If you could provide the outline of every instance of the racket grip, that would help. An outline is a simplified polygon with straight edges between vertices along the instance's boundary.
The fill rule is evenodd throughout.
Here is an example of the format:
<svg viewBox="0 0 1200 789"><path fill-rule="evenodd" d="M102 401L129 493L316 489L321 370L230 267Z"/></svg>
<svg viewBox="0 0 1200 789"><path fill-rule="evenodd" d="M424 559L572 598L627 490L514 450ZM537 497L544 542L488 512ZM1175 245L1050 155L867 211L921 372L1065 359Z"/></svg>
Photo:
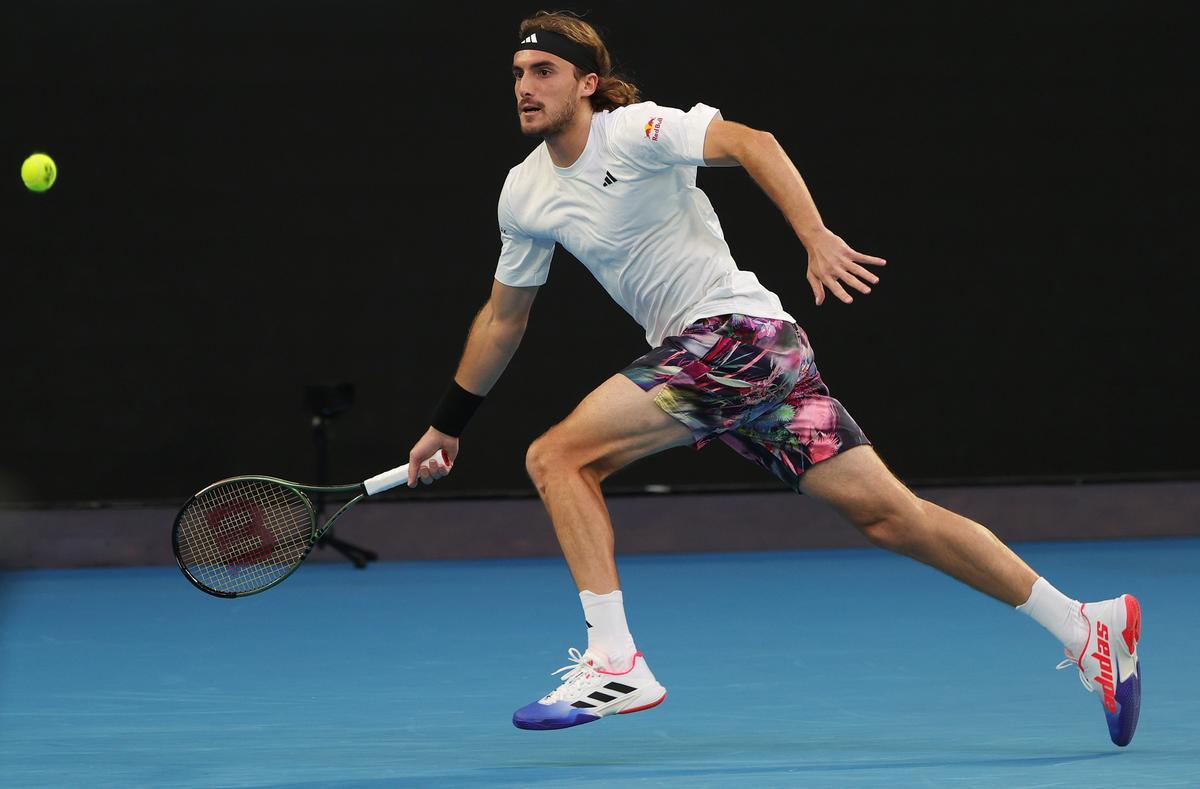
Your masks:
<svg viewBox="0 0 1200 789"><path fill-rule="evenodd" d="M389 490L403 484L407 484L410 464L405 464L365 480L363 485L368 496ZM426 462L435 461L448 468L450 464L443 450L439 450L435 455L428 458Z"/></svg>

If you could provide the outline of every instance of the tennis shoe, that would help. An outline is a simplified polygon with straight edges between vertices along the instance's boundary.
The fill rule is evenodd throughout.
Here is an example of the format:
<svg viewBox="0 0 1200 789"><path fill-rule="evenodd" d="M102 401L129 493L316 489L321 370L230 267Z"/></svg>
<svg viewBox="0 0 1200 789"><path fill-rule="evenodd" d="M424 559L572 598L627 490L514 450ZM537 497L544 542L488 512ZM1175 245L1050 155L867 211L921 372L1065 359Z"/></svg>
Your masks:
<svg viewBox="0 0 1200 789"><path fill-rule="evenodd" d="M1128 745L1134 735L1140 711L1141 690L1138 648L1141 632L1141 610L1139 602L1134 596L1126 594L1114 599L1095 603L1080 604L1080 613L1089 627L1088 638L1079 656L1064 650L1067 659L1058 664L1059 669L1076 666L1084 688L1100 695L1112 741L1119 746Z"/></svg>
<svg viewBox="0 0 1200 789"><path fill-rule="evenodd" d="M551 674L565 673L558 687L544 697L521 708L514 713L513 722L517 728L536 730L560 729L592 722L613 714L627 714L655 707L666 698L666 690L657 681L646 663L643 653L637 652L630 667L622 671L613 670L606 656L593 648L581 653L573 646L568 652L572 662Z"/></svg>

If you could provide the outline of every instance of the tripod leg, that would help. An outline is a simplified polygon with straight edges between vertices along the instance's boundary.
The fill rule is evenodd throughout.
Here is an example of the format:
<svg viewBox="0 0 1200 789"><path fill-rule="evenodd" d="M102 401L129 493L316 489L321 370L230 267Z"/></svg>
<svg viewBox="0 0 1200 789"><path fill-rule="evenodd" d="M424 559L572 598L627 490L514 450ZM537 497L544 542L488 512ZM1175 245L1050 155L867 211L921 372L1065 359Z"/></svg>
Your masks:
<svg viewBox="0 0 1200 789"><path fill-rule="evenodd" d="M311 421L317 458L316 480L318 485L327 485L329 435L327 424L330 414L316 413ZM369 561L374 561L378 559L377 553L336 538L331 529L318 540L317 547L331 546L351 561L357 569L364 569ZM319 493L316 497L316 513L319 517L325 510L325 493Z"/></svg>
<svg viewBox="0 0 1200 789"><path fill-rule="evenodd" d="M368 561L378 560L378 555L374 552L352 544L335 537L331 532L322 537L318 545L327 544L334 548L351 560L357 569L364 569Z"/></svg>

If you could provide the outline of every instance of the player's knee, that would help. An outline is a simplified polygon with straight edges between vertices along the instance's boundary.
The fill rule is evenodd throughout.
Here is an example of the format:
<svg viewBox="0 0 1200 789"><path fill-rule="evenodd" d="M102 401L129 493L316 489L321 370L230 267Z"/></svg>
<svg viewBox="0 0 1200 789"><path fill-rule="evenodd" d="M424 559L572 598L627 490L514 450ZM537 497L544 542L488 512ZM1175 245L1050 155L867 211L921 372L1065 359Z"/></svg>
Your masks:
<svg viewBox="0 0 1200 789"><path fill-rule="evenodd" d="M539 492L544 493L548 485L557 477L568 475L581 476L597 484L614 471L602 458L589 461L582 455L578 449L572 450L572 443L559 440L563 436L557 435L553 429L534 441L529 447L526 454L526 471Z"/></svg>
<svg viewBox="0 0 1200 789"><path fill-rule="evenodd" d="M888 518L884 517L859 526L860 532L875 546L891 551L900 551L904 530Z"/></svg>
<svg viewBox="0 0 1200 789"><path fill-rule="evenodd" d="M552 457L553 451L544 436L533 441L529 446L526 453L525 464L527 473L534 485L540 487L548 469L553 465Z"/></svg>
<svg viewBox="0 0 1200 789"><path fill-rule="evenodd" d="M863 535L874 545L893 552L904 553L915 541L922 522L920 499L907 498L890 502L856 524Z"/></svg>
<svg viewBox="0 0 1200 789"><path fill-rule="evenodd" d="M547 481L556 473L573 470L575 465L561 443L555 440L553 430L543 435L531 443L526 454L526 470L533 483L540 489L544 488Z"/></svg>

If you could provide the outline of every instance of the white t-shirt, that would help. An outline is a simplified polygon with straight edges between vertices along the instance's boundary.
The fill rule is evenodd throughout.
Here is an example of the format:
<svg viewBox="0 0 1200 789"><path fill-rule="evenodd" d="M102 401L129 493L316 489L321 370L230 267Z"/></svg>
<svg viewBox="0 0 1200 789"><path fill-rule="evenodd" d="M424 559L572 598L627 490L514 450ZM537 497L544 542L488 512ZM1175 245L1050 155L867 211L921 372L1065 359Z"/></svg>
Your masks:
<svg viewBox="0 0 1200 789"><path fill-rule="evenodd" d="M719 110L699 103L687 112L646 102L594 113L587 145L578 160L565 169L554 165L544 142L508 174L499 200L498 215L502 247L495 276L503 284L518 287L542 285L547 279L555 241L585 264L614 300L641 325L652 348L698 319L732 312L795 322L774 293L763 287L752 272L739 270L725 241L718 218L707 196L696 186L697 166L702 164L706 129Z"/></svg>

